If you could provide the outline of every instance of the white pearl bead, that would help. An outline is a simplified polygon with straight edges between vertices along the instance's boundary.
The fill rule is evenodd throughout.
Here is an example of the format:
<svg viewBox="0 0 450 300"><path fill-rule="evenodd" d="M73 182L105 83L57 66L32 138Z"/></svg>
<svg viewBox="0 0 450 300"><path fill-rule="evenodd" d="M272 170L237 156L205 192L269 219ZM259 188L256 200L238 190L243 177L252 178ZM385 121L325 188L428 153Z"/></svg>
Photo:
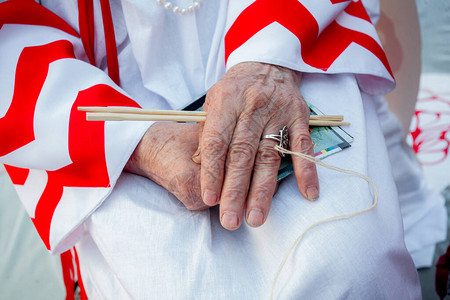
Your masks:
<svg viewBox="0 0 450 300"><path fill-rule="evenodd" d="M190 5L186 8L181 8L178 6L174 6L171 2L163 0L155 0L158 4L164 6L165 9L170 10L175 14L181 13L183 15L187 14L189 11L189 13L193 13L197 8L197 11L200 7L200 5L203 1L204 0L199 0L193 1L191 5Z"/></svg>

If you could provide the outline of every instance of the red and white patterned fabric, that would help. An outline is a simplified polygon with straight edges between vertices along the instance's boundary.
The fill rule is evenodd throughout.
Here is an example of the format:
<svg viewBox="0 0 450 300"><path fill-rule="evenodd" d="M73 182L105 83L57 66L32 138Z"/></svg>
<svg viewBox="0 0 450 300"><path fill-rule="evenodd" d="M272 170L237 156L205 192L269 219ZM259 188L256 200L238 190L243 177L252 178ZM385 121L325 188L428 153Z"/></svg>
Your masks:
<svg viewBox="0 0 450 300"><path fill-rule="evenodd" d="M1 104L0 132L1 138L0 155L22 201L47 248L55 252L61 252L71 248L80 235L81 223L104 199L119 176L123 167L145 128L140 124L126 125L118 123L106 125L102 122L86 122L84 113L78 111L77 106L105 106L110 105L139 106L102 71L89 64L79 36L67 23L57 16L33 1L9 1L0 4Z"/></svg>
<svg viewBox="0 0 450 300"><path fill-rule="evenodd" d="M324 73L351 73L358 74L359 83L362 89L369 93L385 93L393 88L393 76L389 64L374 27L362 1L338 1L334 0L302 1L292 0L280 1L261 0L257 1L232 1L229 8L229 18L227 24L227 32L225 38L225 58L229 67L239 62L246 61L266 61L267 57L275 57L268 62L277 64L305 72ZM385 81L380 86L379 81Z"/></svg>
<svg viewBox="0 0 450 300"><path fill-rule="evenodd" d="M61 252L70 248L80 236L83 220L101 204L111 190L129 156L148 124L137 124L86 122L84 113L77 111L77 106L139 106L138 101L133 100L100 69L89 64L101 61L105 55L104 44L113 38L108 30L101 32L102 25L90 26L99 9L106 13L105 2L79 1L79 25L73 22L73 16L66 21L32 0L11 0L0 4L0 136L2 140L0 147L0 161L4 163L20 197L48 249L54 252ZM214 75L207 85L211 85L224 71L225 62L228 68L242 61L259 61L281 65L305 72L322 73L358 73L360 86L369 93L383 92L393 87L392 74L370 18L361 1L279 1L259 0L255 1L229 1L226 12L220 11L225 21L223 28L216 28L214 34L224 34L213 41L218 47ZM55 1L41 1L50 9L59 10ZM197 88L192 94L204 93L208 86ZM153 105L140 98L140 105ZM112 74L113 79L118 83L118 74ZM107 55L108 67L113 55ZM105 22L97 18L95 24Z"/></svg>

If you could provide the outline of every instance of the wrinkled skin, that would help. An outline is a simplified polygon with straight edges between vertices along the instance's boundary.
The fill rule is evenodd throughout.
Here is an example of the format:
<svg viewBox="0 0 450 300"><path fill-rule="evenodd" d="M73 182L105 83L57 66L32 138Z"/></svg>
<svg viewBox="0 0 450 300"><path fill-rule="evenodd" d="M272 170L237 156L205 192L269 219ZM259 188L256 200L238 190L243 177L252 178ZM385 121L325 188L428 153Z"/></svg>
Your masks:
<svg viewBox="0 0 450 300"><path fill-rule="evenodd" d="M210 207L201 200L200 177L200 166L192 161L191 157L198 147L198 138L200 126L197 124L182 124L157 122L151 126L143 137L126 165L125 170L148 178L162 186L174 195L190 210L201 210Z"/></svg>
<svg viewBox="0 0 450 300"><path fill-rule="evenodd" d="M206 122L200 125L187 124L157 123L150 128L136 149L125 170L148 177L170 191L189 209L199 209L220 204L220 219L223 227L230 230L236 229L241 225L245 210L245 219L250 226L257 227L264 223L269 212L272 198L276 188L276 177L281 159L274 147L277 142L270 139L261 139L266 134L277 134L283 126L288 125L291 145L290 150L312 155L313 149L308 126L309 110L299 90L301 74L286 68L260 63L241 63L231 68L208 92L203 109L208 113ZM319 191L317 173L314 164L298 157L293 157L294 170L300 192L306 199L313 200L318 199ZM200 164L195 164L191 158L195 151L194 160Z"/></svg>

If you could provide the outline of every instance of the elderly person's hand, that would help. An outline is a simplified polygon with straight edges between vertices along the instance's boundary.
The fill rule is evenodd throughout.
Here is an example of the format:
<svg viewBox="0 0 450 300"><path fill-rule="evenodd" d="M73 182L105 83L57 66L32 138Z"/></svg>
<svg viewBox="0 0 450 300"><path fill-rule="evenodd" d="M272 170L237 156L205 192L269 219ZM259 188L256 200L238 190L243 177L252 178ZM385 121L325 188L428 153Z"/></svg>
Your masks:
<svg viewBox="0 0 450 300"><path fill-rule="evenodd" d="M166 189L174 195L190 210L200 210L209 207L202 202L200 191L200 166L191 160L192 153L195 152L198 146L199 124L181 124L162 122L156 122L147 131L136 148L125 167L126 171L146 177L154 181Z"/></svg>
<svg viewBox="0 0 450 300"><path fill-rule="evenodd" d="M265 135L278 133L285 124L289 128L290 142L290 150L313 155L313 147L309 132L309 109L303 98L299 89L301 74L286 68L260 63L241 63L231 68L209 91L203 108L208 114L204 126L200 143L201 177L201 190L203 200L209 207L220 203L220 216L222 227L231 230L239 228L245 209L247 222L250 226L257 227L264 223L269 212L272 198L276 188L277 173L280 163L280 156L273 146L278 143L271 139L262 139ZM317 173L314 164L296 156L292 158L298 186L302 195L309 200L317 200L319 193Z"/></svg>

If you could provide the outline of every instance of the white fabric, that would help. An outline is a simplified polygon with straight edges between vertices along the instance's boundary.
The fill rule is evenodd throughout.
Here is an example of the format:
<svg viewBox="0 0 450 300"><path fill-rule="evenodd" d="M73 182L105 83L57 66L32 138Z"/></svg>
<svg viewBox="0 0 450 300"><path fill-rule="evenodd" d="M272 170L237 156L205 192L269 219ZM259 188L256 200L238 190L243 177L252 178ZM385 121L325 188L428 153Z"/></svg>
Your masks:
<svg viewBox="0 0 450 300"><path fill-rule="evenodd" d="M298 235L311 223L331 216L360 210L371 205L373 196L367 183L359 178L341 174L318 167L322 195L317 202L311 203L299 194L293 175L281 183L275 196L267 222L261 228L253 229L244 224L239 230L231 232L222 228L219 222L217 208L199 212L190 212L183 207L178 200L158 185L142 177L124 173L120 178L112 194L86 223L87 233L77 247L88 293L96 299L109 299L119 294L122 299L262 299L268 298L273 278L284 254ZM404 245L401 218L382 133L379 126L373 97L360 93L354 75L304 75L301 88L304 96L330 114L343 113L352 124L347 130L356 138L351 148L326 158L325 162L367 174L374 180L380 191L379 205L372 211L345 221L337 221L319 226L306 235L282 272L275 290L275 299L420 299L420 290L414 265Z"/></svg>

